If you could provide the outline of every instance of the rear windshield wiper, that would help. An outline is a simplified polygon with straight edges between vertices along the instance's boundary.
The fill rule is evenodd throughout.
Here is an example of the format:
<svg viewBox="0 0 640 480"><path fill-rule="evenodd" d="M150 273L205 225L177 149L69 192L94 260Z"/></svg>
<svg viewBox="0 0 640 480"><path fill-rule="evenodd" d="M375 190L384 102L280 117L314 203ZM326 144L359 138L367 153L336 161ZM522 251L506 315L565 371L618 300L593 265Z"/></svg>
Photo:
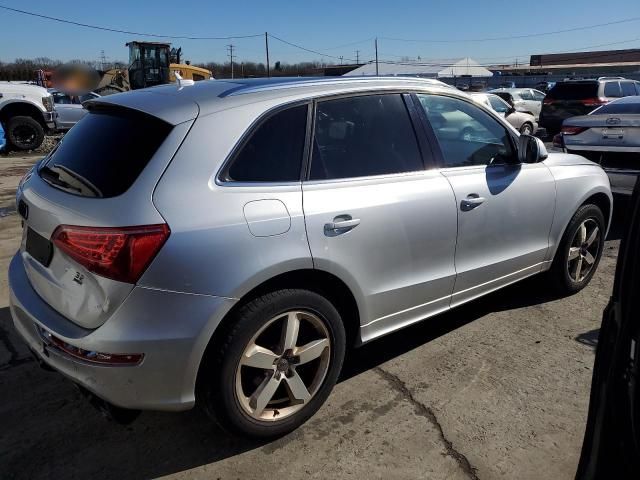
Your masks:
<svg viewBox="0 0 640 480"><path fill-rule="evenodd" d="M82 191L78 188L73 186L67 182L59 178L60 176L58 172L56 172L46 165L40 168L38 172L43 179L49 183L58 187L75 192L79 192Z"/></svg>
<svg viewBox="0 0 640 480"><path fill-rule="evenodd" d="M40 169L41 176L47 181L61 188L66 189L83 196L94 197L102 197L102 193L92 184L84 178L71 170L61 165L55 164L51 167L47 164Z"/></svg>

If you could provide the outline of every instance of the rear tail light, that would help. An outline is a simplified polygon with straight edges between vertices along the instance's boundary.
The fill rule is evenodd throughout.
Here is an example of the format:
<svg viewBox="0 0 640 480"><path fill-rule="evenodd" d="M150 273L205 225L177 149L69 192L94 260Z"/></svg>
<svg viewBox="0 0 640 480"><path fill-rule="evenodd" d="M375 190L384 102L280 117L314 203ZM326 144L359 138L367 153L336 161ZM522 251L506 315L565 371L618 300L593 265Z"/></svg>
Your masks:
<svg viewBox="0 0 640 480"><path fill-rule="evenodd" d="M64 252L91 272L111 279L135 284L168 238L170 231L166 224L154 225L116 228L86 227L62 225L55 230L52 236L52 241L58 249Z"/></svg>
<svg viewBox="0 0 640 480"><path fill-rule="evenodd" d="M592 106L594 107L603 105L607 103L608 103L607 99L598 97L594 98L590 98L581 100L581 103L585 106Z"/></svg>
<svg viewBox="0 0 640 480"><path fill-rule="evenodd" d="M560 132L564 135L575 135L583 132L587 130L588 129L587 127L571 126L563 126Z"/></svg>
<svg viewBox="0 0 640 480"><path fill-rule="evenodd" d="M549 98L544 98L543 103L545 105L550 105L554 103L555 101L555 99Z"/></svg>

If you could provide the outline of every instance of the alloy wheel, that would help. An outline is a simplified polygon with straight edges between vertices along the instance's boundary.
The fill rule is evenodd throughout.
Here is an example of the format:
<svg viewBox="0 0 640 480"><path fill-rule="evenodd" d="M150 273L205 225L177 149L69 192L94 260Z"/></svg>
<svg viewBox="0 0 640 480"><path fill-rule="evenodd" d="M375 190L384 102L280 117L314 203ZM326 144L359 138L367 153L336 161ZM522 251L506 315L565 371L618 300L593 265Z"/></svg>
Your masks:
<svg viewBox="0 0 640 480"><path fill-rule="evenodd" d="M578 228L569 249L567 264L567 271L572 281L578 283L583 281L589 274L595 265L599 252L601 241L600 229L595 220L590 218L583 221Z"/></svg>
<svg viewBox="0 0 640 480"><path fill-rule="evenodd" d="M254 419L264 421L279 421L291 416L303 408L317 393L329 369L331 342L329 332L323 321L314 313L298 310L292 310L271 318L254 336L244 350L236 369L235 394L244 412Z"/></svg>

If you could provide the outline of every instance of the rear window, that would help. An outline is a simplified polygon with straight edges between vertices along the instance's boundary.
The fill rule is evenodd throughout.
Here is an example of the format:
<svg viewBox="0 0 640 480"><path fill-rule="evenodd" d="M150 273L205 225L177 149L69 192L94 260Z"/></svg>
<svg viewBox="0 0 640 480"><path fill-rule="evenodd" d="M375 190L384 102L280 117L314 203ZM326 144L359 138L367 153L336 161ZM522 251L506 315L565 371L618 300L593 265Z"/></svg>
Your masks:
<svg viewBox="0 0 640 480"><path fill-rule="evenodd" d="M608 114L640 114L640 101L632 103L626 102L613 102L603 106L596 110L592 113L593 115Z"/></svg>
<svg viewBox="0 0 640 480"><path fill-rule="evenodd" d="M51 184L75 195L106 198L117 196L125 192L135 181L168 135L172 126L152 116L128 110L112 111L101 111L97 110L88 114L68 132L40 169L40 176Z"/></svg>
<svg viewBox="0 0 640 480"><path fill-rule="evenodd" d="M580 83L558 83L551 89L547 95L548 98L559 100L580 100L598 97L598 82L582 82Z"/></svg>

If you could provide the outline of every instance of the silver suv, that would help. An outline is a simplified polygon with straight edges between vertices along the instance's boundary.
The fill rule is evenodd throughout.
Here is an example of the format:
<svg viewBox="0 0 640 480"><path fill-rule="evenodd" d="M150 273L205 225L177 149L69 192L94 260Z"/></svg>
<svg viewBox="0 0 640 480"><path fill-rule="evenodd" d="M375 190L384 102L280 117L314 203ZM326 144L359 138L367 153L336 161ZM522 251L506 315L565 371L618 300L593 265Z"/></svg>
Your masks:
<svg viewBox="0 0 640 480"><path fill-rule="evenodd" d="M23 241L9 268L11 311L16 328L42 364L63 373L114 413L129 409L185 410L199 403L229 429L256 437L276 436L298 427L322 405L338 378L346 350L543 271L560 291L572 294L587 285L596 270L611 215L612 201L608 180L601 168L579 156L547 153L540 140L519 134L494 112L441 83L417 79L373 78L365 79L210 81L190 85L156 87L90 101L88 114L63 138L58 147L23 178L16 197L24 223Z"/></svg>

